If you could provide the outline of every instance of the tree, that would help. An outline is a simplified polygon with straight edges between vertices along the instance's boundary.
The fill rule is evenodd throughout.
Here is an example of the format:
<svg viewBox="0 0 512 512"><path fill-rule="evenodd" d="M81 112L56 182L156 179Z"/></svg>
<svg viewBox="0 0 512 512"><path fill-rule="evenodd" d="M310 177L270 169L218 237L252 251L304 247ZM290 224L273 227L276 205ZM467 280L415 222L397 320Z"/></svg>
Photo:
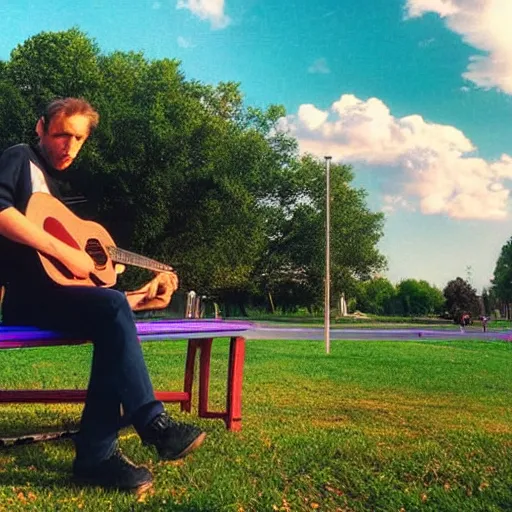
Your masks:
<svg viewBox="0 0 512 512"><path fill-rule="evenodd" d="M34 112L41 113L43 109L50 100L58 96L85 96L93 100L99 87L99 74L97 57L99 53L99 49L96 43L75 27L67 31L55 32L42 32L30 38L13 50L3 73L21 93Z"/></svg>
<svg viewBox="0 0 512 512"><path fill-rule="evenodd" d="M495 290L491 287L490 289L486 288L483 288L481 297L483 310L483 315L490 316L497 309L498 309L501 301L497 298L495 294Z"/></svg>
<svg viewBox="0 0 512 512"><path fill-rule="evenodd" d="M266 277L265 286L274 291L277 284L290 287L295 282L294 289L299 293L295 297L296 304L310 307L319 306L323 303L325 264L325 177L323 163L307 155L297 159L283 169L277 189L278 193L267 202L268 251L262 262L262 272ZM385 260L375 246L382 235L383 218L381 214L370 212L365 203L366 192L350 187L353 176L350 166L332 165L331 181L331 288L333 301L343 293L348 297L354 295L357 279L367 279L385 266ZM302 284L297 287L298 278ZM288 279L282 280L287 275Z"/></svg>
<svg viewBox="0 0 512 512"><path fill-rule="evenodd" d="M451 280L446 286L443 291L444 296L446 300L446 308L452 318L457 322L458 322L462 313L467 312L475 316L480 316L480 305L476 291L468 282L458 276L455 280Z"/></svg>
<svg viewBox="0 0 512 512"><path fill-rule="evenodd" d="M33 133L35 125L35 115L30 122L27 113L30 113L30 109L19 90L9 81L0 79L0 152L24 139L26 135L31 129Z"/></svg>
<svg viewBox="0 0 512 512"><path fill-rule="evenodd" d="M402 308L403 314L408 315L430 315L440 313L444 304L444 298L441 291L424 280L407 279L400 282L397 287L397 298Z"/></svg>
<svg viewBox="0 0 512 512"><path fill-rule="evenodd" d="M394 313L394 301L397 295L397 291L394 285L386 278L379 277L366 281L362 281L358 291L357 308L362 311L379 315L384 314L390 314Z"/></svg>
<svg viewBox="0 0 512 512"><path fill-rule="evenodd" d="M179 62L168 60L147 62L141 54L125 54L118 52L101 60L101 72L109 78L100 102L102 111L106 112L97 134L97 150L94 156L99 187L94 183L102 219L119 233L119 240L125 240L139 252L170 261L180 274L183 286L218 297L248 292L252 285L252 272L263 243L263 222L258 209L259 180L265 173L264 163L269 151L262 138L233 122L223 109L220 113L198 93L198 86L189 87L179 70ZM209 87L206 92L217 97ZM127 211L126 202L132 207Z"/></svg>
<svg viewBox="0 0 512 512"><path fill-rule="evenodd" d="M512 319L512 314L510 306L512 302L512 236L502 248L494 270L494 277L492 281L492 293L503 305L507 319Z"/></svg>

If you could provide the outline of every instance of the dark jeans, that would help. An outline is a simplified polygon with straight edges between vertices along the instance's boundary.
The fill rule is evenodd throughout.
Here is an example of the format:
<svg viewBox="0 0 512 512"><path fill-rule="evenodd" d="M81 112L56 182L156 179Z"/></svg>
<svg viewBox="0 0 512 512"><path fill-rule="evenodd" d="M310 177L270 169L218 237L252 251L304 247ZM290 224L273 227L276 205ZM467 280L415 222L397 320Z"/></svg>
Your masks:
<svg viewBox="0 0 512 512"><path fill-rule="evenodd" d="M75 337L91 340L94 346L91 372L79 433L76 440L76 463L83 466L93 465L109 457L115 448L119 428L132 423L139 432L156 415L164 410L161 402L156 401L137 335L133 314L123 293L107 288L62 286L51 285L22 296L8 289L3 303L3 321L9 325L29 325L44 329L57 330ZM124 411L121 418L121 405Z"/></svg>

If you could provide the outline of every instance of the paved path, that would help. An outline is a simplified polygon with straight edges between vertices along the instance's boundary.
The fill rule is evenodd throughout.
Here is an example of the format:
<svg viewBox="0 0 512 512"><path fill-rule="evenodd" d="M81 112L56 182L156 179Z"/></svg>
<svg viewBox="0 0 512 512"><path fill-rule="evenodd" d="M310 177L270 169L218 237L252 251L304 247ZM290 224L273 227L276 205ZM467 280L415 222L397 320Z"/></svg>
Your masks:
<svg viewBox="0 0 512 512"><path fill-rule="evenodd" d="M330 339L335 340L417 340L451 340L474 339L485 339L494 340L498 339L512 341L512 331L505 331L483 332L479 330L469 330L462 334L459 329L449 330L439 330L423 328L399 329L356 329L330 328ZM283 327L254 322L255 327L246 333L247 339L278 339L301 340L324 340L324 327Z"/></svg>

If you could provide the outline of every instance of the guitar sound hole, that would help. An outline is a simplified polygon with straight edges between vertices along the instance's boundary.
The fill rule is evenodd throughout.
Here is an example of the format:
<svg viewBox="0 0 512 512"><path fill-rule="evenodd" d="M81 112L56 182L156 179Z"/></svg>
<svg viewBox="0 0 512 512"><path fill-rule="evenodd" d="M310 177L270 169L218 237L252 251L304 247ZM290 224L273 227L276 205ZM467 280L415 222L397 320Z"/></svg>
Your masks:
<svg viewBox="0 0 512 512"><path fill-rule="evenodd" d="M108 256L100 243L97 239L88 239L85 247L85 251L93 260L97 268L105 267L105 266L108 261Z"/></svg>

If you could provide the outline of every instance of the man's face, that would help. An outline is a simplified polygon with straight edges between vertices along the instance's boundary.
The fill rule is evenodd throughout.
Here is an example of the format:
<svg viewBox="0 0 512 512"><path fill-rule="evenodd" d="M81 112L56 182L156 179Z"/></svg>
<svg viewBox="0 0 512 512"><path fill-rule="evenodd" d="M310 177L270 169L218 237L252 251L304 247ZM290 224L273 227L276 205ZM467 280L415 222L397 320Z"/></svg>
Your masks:
<svg viewBox="0 0 512 512"><path fill-rule="evenodd" d="M60 171L66 170L73 162L88 137L90 129L90 122L88 117L79 114L68 116L61 114L52 118L45 132L42 128L42 122L38 123L37 132L40 138L40 145L46 157L51 165L56 169Z"/></svg>

